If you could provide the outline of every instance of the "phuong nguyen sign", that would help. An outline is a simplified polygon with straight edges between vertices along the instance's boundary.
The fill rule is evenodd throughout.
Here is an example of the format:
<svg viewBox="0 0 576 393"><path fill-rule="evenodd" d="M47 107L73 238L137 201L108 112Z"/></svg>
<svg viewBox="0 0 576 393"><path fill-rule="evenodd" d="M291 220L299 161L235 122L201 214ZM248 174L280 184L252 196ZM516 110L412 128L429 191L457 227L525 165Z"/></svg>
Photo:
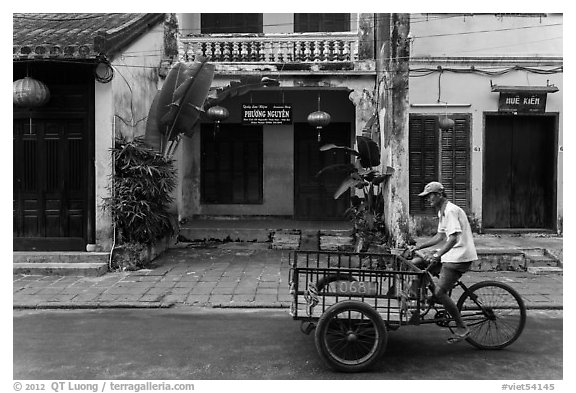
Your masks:
<svg viewBox="0 0 576 393"><path fill-rule="evenodd" d="M536 112L541 113L545 112L547 93L515 92L500 92L499 105L499 111L507 112L532 113Z"/></svg>
<svg viewBox="0 0 576 393"><path fill-rule="evenodd" d="M279 125L292 124L292 104L242 104L242 123L248 125Z"/></svg>

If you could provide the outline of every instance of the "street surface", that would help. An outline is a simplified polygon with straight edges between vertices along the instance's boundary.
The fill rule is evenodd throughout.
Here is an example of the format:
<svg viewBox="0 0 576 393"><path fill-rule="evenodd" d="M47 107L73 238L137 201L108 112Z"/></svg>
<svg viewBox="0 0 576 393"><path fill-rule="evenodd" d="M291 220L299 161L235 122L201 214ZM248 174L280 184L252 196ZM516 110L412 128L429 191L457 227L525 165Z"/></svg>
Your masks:
<svg viewBox="0 0 576 393"><path fill-rule="evenodd" d="M450 332L437 326L403 327L390 333L385 356L373 371L357 374L344 374L333 372L324 365L316 352L313 335L304 335L299 328L300 323L291 319L286 310L223 310L184 307L169 309L129 309L13 311L13 376L15 380L36 379L174 380L295 379L466 380L471 379L494 380L555 380L563 378L563 311L531 311L523 334L516 343L502 351L480 351L466 343L451 345L444 343Z"/></svg>

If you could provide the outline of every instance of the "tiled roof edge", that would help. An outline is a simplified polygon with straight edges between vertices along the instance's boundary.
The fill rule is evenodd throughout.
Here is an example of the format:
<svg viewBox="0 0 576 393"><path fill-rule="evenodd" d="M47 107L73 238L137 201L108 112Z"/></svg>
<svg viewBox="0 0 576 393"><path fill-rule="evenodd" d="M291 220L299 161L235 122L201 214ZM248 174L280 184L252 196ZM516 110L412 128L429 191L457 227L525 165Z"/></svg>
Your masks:
<svg viewBox="0 0 576 393"><path fill-rule="evenodd" d="M164 21L165 17L165 14L147 14L129 24L127 24L120 29L114 29L107 31L97 31L94 40L94 49L96 52L105 54L108 56L112 56L134 40L134 39L153 27L157 24Z"/></svg>
<svg viewBox="0 0 576 393"><path fill-rule="evenodd" d="M94 49L93 44L73 45L62 46L58 45L44 44L46 45L13 45L13 59L63 59L94 59L98 54Z"/></svg>
<svg viewBox="0 0 576 393"><path fill-rule="evenodd" d="M41 59L50 60L64 59L93 60L97 58L101 53L111 57L133 41L137 37L164 20L166 14L145 14L140 18L117 28L111 29L107 31L101 31L95 32L93 42L80 45L68 45L64 46L52 44L48 44L38 45L34 44L26 45L13 45L13 60Z"/></svg>

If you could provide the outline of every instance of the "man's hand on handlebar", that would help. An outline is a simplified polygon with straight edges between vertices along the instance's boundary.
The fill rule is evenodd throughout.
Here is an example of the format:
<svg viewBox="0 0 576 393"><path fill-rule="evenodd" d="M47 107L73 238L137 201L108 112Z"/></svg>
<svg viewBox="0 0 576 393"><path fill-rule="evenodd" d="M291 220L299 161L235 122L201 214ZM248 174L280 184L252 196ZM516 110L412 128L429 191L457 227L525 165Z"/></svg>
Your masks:
<svg viewBox="0 0 576 393"><path fill-rule="evenodd" d="M426 255L426 262L433 264L439 263L441 261L441 257L435 253L430 253Z"/></svg>

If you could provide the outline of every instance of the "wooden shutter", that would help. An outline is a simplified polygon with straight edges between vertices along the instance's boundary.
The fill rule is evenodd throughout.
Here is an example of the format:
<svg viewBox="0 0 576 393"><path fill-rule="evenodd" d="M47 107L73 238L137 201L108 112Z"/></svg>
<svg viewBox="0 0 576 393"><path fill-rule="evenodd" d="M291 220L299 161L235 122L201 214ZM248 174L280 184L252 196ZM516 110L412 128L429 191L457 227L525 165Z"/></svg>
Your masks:
<svg viewBox="0 0 576 393"><path fill-rule="evenodd" d="M470 122L467 116L452 116L455 123L454 128L441 131L441 170L440 181L445 187L448 199L466 211L469 211L470 203Z"/></svg>
<svg viewBox="0 0 576 393"><path fill-rule="evenodd" d="M261 13L203 13L201 16L201 33L204 34L229 33L262 33L263 23L263 18Z"/></svg>
<svg viewBox="0 0 576 393"><path fill-rule="evenodd" d="M409 204L411 214L429 214L433 212L418 195L426 184L431 181L439 181L445 186L448 199L455 203L466 211L470 211L470 166L470 135L471 131L469 114L453 114L449 116L456 122L454 128L447 130L439 131L438 116L434 115L410 115L409 134L409 177L410 181L409 190L410 199Z"/></svg>
<svg viewBox="0 0 576 393"><path fill-rule="evenodd" d="M315 13L296 13L294 16L294 32L345 32L350 31L350 14L346 13L327 13L323 14Z"/></svg>
<svg viewBox="0 0 576 393"><path fill-rule="evenodd" d="M410 115L409 126L409 209L411 214L424 213L430 213L431 211L426 205L424 200L417 196L428 182L438 180L438 131L437 118L429 116Z"/></svg>
<svg viewBox="0 0 576 393"><path fill-rule="evenodd" d="M201 202L207 204L261 204L263 200L263 135L261 126L240 126L233 124L222 124L219 131L214 135L214 124L203 124L202 128L201 141Z"/></svg>

